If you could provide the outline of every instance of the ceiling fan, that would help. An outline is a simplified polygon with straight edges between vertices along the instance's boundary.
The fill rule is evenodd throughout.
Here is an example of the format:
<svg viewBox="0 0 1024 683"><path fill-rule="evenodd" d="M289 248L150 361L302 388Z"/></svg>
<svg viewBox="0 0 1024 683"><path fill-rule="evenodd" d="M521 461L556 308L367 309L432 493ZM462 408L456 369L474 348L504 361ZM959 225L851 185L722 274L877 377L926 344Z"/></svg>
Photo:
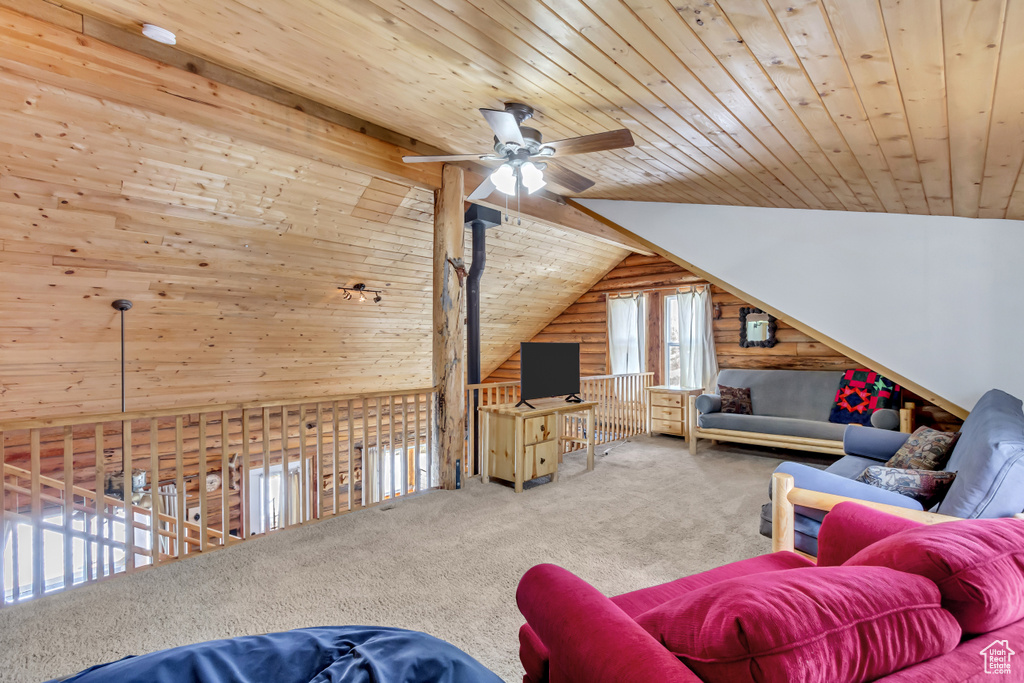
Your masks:
<svg viewBox="0 0 1024 683"><path fill-rule="evenodd" d="M507 103L504 110L483 109L479 110L495 134L493 153L422 156L405 156L402 160L408 163L433 162L476 161L490 164L501 163L467 198L471 201L485 198L497 189L508 195L515 195L522 186L531 194L545 186L547 181L573 194L581 193L594 185L594 181L568 169L549 164L546 160L571 155L631 147L635 144L629 129L623 129L544 143L540 131L521 124L533 116L534 110L527 105L519 103Z"/></svg>

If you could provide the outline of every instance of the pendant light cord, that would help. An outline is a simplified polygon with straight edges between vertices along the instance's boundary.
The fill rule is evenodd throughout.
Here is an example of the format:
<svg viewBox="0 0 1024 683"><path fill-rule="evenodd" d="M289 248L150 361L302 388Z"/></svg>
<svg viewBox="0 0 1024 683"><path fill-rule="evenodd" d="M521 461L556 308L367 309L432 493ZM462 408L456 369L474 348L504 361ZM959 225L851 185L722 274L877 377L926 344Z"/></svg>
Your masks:
<svg viewBox="0 0 1024 683"><path fill-rule="evenodd" d="M120 340L121 366L121 413L126 412L126 370L125 347L125 311L121 309L120 314L121 331Z"/></svg>
<svg viewBox="0 0 1024 683"><path fill-rule="evenodd" d="M120 350L121 372L121 413L126 412L126 366L125 343L125 312L133 307L132 301L125 299L118 299L112 303L112 307L120 312Z"/></svg>

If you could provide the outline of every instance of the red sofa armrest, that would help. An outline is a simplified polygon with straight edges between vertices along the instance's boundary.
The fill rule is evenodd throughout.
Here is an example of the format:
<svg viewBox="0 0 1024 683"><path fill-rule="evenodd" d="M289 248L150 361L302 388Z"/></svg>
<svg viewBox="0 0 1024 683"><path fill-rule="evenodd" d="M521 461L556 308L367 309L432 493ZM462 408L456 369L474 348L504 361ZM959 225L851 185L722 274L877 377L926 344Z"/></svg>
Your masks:
<svg viewBox="0 0 1024 683"><path fill-rule="evenodd" d="M921 523L886 513L852 502L843 502L838 504L825 516L819 531L817 565L822 566L838 566L866 547L882 539L904 530L925 525Z"/></svg>
<svg viewBox="0 0 1024 683"><path fill-rule="evenodd" d="M516 598L520 610L533 630L549 650L552 668L568 674L571 683L648 683L653 680L662 683L700 683L700 679L662 645L602 593L569 571L554 565L542 564L529 569L519 583Z"/></svg>

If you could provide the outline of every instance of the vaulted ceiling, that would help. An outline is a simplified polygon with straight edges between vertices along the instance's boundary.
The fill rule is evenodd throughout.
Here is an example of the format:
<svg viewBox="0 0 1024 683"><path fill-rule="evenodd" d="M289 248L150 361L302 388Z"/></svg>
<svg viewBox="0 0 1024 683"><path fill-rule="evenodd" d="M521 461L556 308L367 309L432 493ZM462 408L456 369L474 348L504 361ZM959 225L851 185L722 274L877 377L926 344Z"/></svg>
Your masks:
<svg viewBox="0 0 1024 683"><path fill-rule="evenodd" d="M1024 92L1016 81L1024 66L1024 2L1017 0L686 0L345 0L266 0L256 3L233 0L61 0L64 5L127 28L151 21L177 33L180 48L453 152L484 150L491 135L475 109L518 99L538 109L536 125L549 140L626 126L639 143L631 149L573 158L570 167L599 181L585 196L640 200L1024 218L1024 187L1017 187L1024 155Z"/></svg>

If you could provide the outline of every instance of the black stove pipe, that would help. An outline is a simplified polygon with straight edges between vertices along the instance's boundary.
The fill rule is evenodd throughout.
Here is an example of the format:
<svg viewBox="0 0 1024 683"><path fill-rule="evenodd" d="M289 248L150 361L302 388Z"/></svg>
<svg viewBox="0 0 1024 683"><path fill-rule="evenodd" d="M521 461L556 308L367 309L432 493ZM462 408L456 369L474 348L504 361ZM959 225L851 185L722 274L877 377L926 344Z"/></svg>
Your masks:
<svg viewBox="0 0 1024 683"><path fill-rule="evenodd" d="M472 233L472 261L467 280L467 383L472 384L477 384L481 382L480 324L480 284L486 263L486 231L489 226L484 220L477 219L470 222Z"/></svg>

